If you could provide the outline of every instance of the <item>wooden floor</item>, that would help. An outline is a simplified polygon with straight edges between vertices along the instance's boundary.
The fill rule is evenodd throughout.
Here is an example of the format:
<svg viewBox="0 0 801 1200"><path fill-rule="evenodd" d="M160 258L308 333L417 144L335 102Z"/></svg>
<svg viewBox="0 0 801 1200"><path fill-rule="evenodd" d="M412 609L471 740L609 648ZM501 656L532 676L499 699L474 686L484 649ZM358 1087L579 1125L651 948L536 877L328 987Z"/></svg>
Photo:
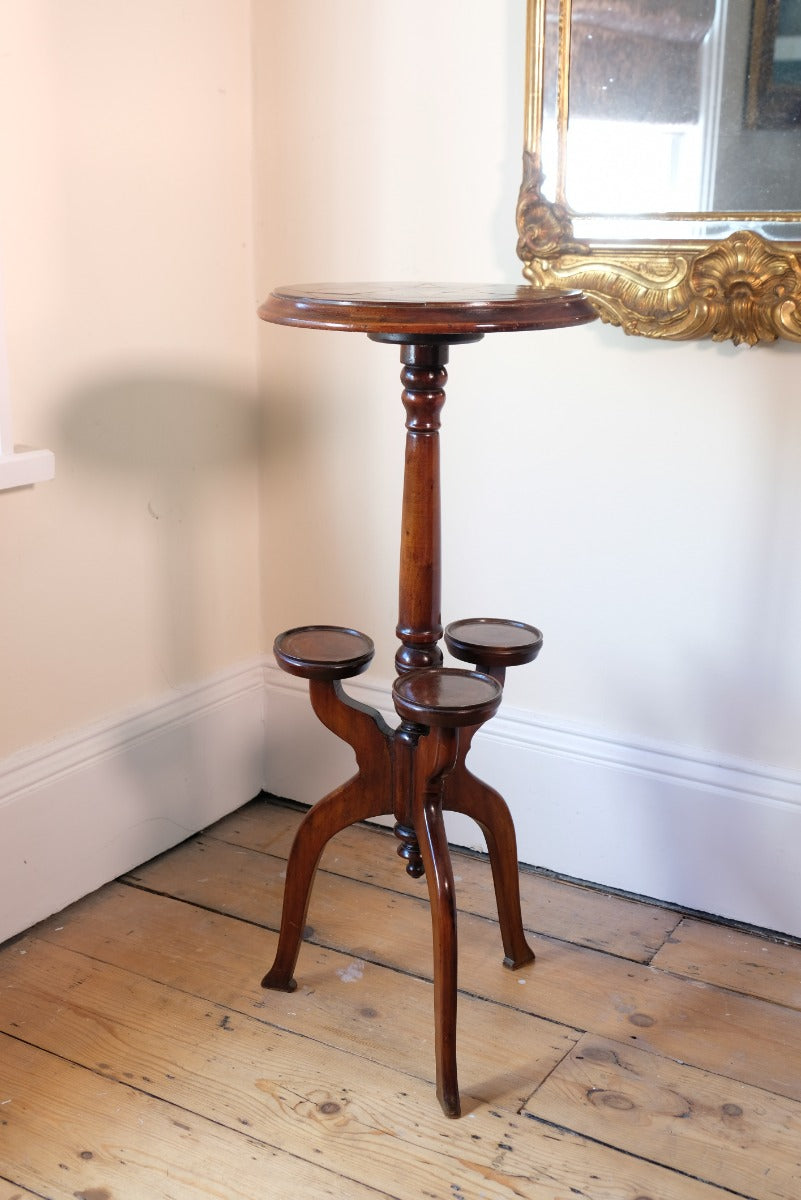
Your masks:
<svg viewBox="0 0 801 1200"><path fill-rule="evenodd" d="M33 1196L87 1200L235 1200L343 1198L601 1200L798 1200L801 1195L801 951L668 911L523 872L523 909L538 961L519 972L504 970L488 865L476 856L454 855L460 915L459 1065L465 1115L456 1122L442 1117L434 1095L430 926L424 884L405 877L390 833L356 827L331 842L317 880L294 994L263 992L258 983L276 944L286 853L300 816L294 809L261 800L0 949L0 1200Z"/></svg>

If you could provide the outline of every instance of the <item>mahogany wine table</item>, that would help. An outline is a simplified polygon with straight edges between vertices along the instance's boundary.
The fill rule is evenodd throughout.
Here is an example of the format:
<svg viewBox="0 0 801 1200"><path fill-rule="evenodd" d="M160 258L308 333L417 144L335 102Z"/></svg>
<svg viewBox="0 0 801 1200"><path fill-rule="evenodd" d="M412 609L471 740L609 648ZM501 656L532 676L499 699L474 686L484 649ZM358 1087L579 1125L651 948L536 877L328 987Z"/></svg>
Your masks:
<svg viewBox="0 0 801 1200"><path fill-rule="evenodd" d="M401 723L395 730L377 712L347 696L341 682L366 670L375 652L371 639L357 630L333 626L307 626L286 631L275 638L274 653L282 669L308 679L312 706L320 721L355 749L358 773L315 804L303 818L289 854L280 934L275 960L263 981L265 987L291 991L313 879L324 846L340 829L373 816L394 815L400 854L413 878L425 874L432 913L437 1096L447 1116L460 1116L456 1060L457 951L454 882L442 815L446 809L473 817L487 839L506 965L515 970L535 958L525 939L521 916L515 831L509 808L500 795L470 773L464 763L474 733L499 707L506 668L534 660L543 640L537 628L519 621L476 618L441 626L439 431L449 345L479 341L486 333L545 329L584 324L595 316L579 293L541 293L525 287L460 285L358 284L279 288L258 310L264 320L284 325L367 333L372 340L399 344L407 432L401 524L397 673L392 695ZM439 643L443 636L452 656L476 669L445 668Z"/></svg>

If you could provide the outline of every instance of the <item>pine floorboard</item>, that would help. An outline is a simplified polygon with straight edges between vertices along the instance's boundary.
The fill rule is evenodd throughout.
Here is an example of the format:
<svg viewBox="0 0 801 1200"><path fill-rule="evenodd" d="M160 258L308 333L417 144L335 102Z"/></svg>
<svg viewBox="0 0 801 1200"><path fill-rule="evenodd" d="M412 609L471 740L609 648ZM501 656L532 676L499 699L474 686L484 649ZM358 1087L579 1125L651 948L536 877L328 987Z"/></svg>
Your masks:
<svg viewBox="0 0 801 1200"><path fill-rule="evenodd" d="M667 909L522 871L523 918L538 959L519 972L504 970L489 866L481 856L454 853L460 941L459 1066L464 1117L451 1122L441 1114L434 1095L430 921L424 885L405 876L388 831L356 826L333 839L320 864L293 994L265 992L258 985L275 949L287 852L301 812L261 799L0 948L0 1200L162 1200L318 1197L473 1200L521 1197L536 1200L797 1200L801 1195L801 948Z"/></svg>

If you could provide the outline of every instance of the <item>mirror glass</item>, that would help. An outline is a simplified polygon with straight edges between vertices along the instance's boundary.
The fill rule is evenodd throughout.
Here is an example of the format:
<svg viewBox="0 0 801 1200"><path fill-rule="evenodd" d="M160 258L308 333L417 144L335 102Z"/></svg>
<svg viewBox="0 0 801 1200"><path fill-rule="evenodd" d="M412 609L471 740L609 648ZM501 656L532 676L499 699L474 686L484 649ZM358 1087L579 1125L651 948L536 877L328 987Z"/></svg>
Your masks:
<svg viewBox="0 0 801 1200"><path fill-rule="evenodd" d="M544 194L570 211L578 238L676 237L674 222L681 220L683 236L721 238L746 225L775 240L796 236L801 197L801 0L559 0L546 0L542 143Z"/></svg>

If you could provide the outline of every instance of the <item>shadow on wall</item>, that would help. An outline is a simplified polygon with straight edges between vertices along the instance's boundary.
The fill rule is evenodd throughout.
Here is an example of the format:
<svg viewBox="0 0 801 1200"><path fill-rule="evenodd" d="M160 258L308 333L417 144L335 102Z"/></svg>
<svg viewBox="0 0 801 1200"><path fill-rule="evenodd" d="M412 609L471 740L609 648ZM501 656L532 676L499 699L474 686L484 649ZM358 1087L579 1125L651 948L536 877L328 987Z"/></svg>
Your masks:
<svg viewBox="0 0 801 1200"><path fill-rule="evenodd" d="M129 625L143 624L136 645L154 628L152 656L170 688L178 691L176 709L160 705L161 697L148 697L141 722L126 720L122 742L113 731L102 764L103 793L81 797L92 827L101 831L94 856L103 871L119 874L169 847L253 796L261 788L263 745L261 694L247 675L224 693L184 685L206 684L210 666L209 629L224 666L237 666L223 658L229 637L238 637L243 613L252 625L259 597L242 591L259 587L259 562L248 563L245 556L256 555L256 482L264 441L264 404L254 389L239 388L222 378L166 371L124 372L96 377L64 398L53 433L62 468L61 479L80 480L80 508L74 535L81 547L80 510L97 560L106 550L109 571L123 571L124 579L112 579L108 593L120 606L107 636L125 643ZM119 556L114 545L129 540Z"/></svg>
<svg viewBox="0 0 801 1200"><path fill-rule="evenodd" d="M231 471L259 461L264 440L264 408L257 395L219 380L166 373L109 375L68 396L61 411L58 432L60 453L97 479L99 488L113 480L116 487L129 485L148 497L145 517L154 523L158 545L161 594L159 608L164 620L160 660L170 685L193 680L199 663L197 593L204 532L201 514L205 503ZM240 579L227 578L225 586L240 587Z"/></svg>

